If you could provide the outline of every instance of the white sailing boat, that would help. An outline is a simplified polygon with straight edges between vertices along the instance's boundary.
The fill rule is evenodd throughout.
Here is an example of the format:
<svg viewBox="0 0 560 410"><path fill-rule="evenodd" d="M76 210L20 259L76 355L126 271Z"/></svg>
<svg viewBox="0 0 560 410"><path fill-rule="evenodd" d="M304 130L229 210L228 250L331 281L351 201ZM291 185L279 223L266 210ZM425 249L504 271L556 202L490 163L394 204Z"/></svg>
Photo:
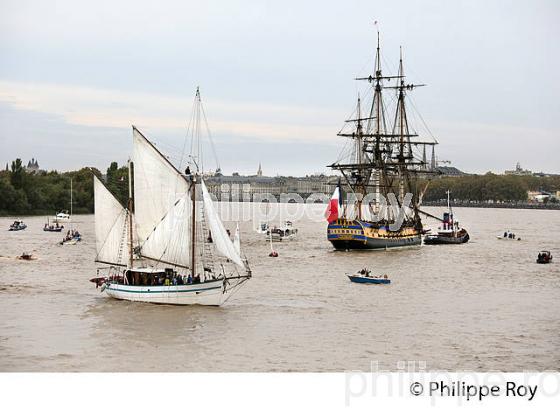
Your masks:
<svg viewBox="0 0 560 410"><path fill-rule="evenodd" d="M70 201L71 209L68 220L70 223L70 228L60 243L58 244L63 245L75 245L79 243L82 239L81 235L78 230L74 228L71 221L73 208L73 203L72 194L73 190L72 185L72 177L70 180L70 193L71 199ZM54 228L55 232L58 225L58 221L57 224Z"/></svg>
<svg viewBox="0 0 560 410"><path fill-rule="evenodd" d="M72 179L70 179L70 213L68 213L68 210L62 210L55 215L53 219L53 222L58 223L66 223L71 221L72 208L73 204L73 194L72 183Z"/></svg>
<svg viewBox="0 0 560 410"><path fill-rule="evenodd" d="M239 227L239 223L237 223L236 228L235 234L233 240L234 249L238 255L241 255L240 233Z"/></svg>
<svg viewBox="0 0 560 410"><path fill-rule="evenodd" d="M94 176L95 221L97 252L96 262L109 265L106 276L98 276L90 281L97 283L111 297L125 300L184 305L196 304L220 306L252 276L248 262L236 249L216 211L212 200L201 175L191 174L189 169L182 173L133 125L133 150L132 159L129 163L129 192L128 209L122 206L100 179Z"/></svg>

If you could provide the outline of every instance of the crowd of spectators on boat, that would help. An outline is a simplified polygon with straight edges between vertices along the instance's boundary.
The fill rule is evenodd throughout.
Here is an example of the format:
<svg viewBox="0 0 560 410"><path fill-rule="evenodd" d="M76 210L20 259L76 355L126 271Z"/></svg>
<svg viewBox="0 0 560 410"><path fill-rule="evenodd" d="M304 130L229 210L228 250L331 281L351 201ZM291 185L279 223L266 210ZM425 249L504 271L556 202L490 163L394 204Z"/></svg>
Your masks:
<svg viewBox="0 0 560 410"><path fill-rule="evenodd" d="M140 286L170 286L187 285L200 283L200 276L196 276L193 278L190 273L187 275L183 275L173 272L150 273L134 271L129 271L127 274L128 283Z"/></svg>
<svg viewBox="0 0 560 410"><path fill-rule="evenodd" d="M63 241L64 242L71 241L69 240L81 238L81 235L77 229L71 229L70 231L69 229Z"/></svg>

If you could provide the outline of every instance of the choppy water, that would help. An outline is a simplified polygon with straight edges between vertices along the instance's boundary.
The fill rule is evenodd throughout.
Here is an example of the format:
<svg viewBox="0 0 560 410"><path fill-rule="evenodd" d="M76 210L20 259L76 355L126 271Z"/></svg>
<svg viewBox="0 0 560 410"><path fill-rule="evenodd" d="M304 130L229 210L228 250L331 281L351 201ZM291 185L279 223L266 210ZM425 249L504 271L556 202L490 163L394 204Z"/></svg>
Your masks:
<svg viewBox="0 0 560 410"><path fill-rule="evenodd" d="M113 300L98 292L88 279L95 276L93 216L76 216L77 225L86 239L77 246L58 247L62 234L42 232L44 217L26 217L27 231L7 232L11 218L0 218L0 371L324 371L369 370L372 361L379 361L379 369L396 370L399 361L425 361L428 369L489 371L560 370L560 211L548 211L456 208L456 216L470 231L472 242L458 246L425 246L401 250L365 252L334 252L326 239L326 222L298 221L299 239L276 245L281 257L268 259L269 244L252 229L252 222L241 223L242 244L252 265L255 277L221 308L165 306ZM344 273L369 265L375 272L388 273L394 283L387 286L369 286L350 283ZM548 265L536 265L535 258L540 249L550 249L558 260ZM506 229L514 230L523 240L519 242L499 241L495 237ZM24 251L35 253L36 261L20 261L13 258Z"/></svg>

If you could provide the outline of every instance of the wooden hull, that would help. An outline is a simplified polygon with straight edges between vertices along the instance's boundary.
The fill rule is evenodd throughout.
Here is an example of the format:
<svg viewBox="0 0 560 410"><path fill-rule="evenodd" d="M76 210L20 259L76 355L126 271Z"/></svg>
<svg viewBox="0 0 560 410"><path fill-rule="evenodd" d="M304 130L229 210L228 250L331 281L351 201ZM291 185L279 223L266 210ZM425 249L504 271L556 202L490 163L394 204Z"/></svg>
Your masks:
<svg viewBox="0 0 560 410"><path fill-rule="evenodd" d="M413 227L407 227L395 232L390 231L384 228L377 227L366 221L341 219L329 224L327 230L327 237L335 249L340 250L371 250L392 248L421 245L421 233Z"/></svg>

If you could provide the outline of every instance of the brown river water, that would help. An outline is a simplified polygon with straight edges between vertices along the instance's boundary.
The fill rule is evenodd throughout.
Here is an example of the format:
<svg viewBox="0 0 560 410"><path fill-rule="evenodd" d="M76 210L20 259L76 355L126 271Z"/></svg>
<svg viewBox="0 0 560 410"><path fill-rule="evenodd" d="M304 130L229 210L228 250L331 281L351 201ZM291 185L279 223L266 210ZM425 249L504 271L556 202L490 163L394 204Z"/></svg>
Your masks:
<svg viewBox="0 0 560 410"><path fill-rule="evenodd" d="M326 222L304 218L293 223L299 230L298 238L275 245L281 257L267 258L270 246L255 230L251 221L240 223L242 247L252 266L254 277L222 307L168 306L114 300L99 292L89 280L96 273L93 215L78 215L73 219L85 239L76 246L58 246L62 234L42 232L45 217L24 217L29 228L20 232L6 231L13 218L0 218L0 371L322 371L369 370L376 361L380 370L398 370L404 361L425 362L426 369L458 371L560 371L560 211L457 208L454 215L470 231L471 241L466 245L426 246L390 251L334 252L326 237ZM363 285L351 283L344 274L366 266L378 273L387 273L393 282L389 285ZM550 249L557 260L547 266L534 263L540 249ZM523 240L506 242L495 238L509 228ZM14 259L23 252L32 252L38 259L29 262ZM442 209L426 208L428 212L440 214Z"/></svg>

